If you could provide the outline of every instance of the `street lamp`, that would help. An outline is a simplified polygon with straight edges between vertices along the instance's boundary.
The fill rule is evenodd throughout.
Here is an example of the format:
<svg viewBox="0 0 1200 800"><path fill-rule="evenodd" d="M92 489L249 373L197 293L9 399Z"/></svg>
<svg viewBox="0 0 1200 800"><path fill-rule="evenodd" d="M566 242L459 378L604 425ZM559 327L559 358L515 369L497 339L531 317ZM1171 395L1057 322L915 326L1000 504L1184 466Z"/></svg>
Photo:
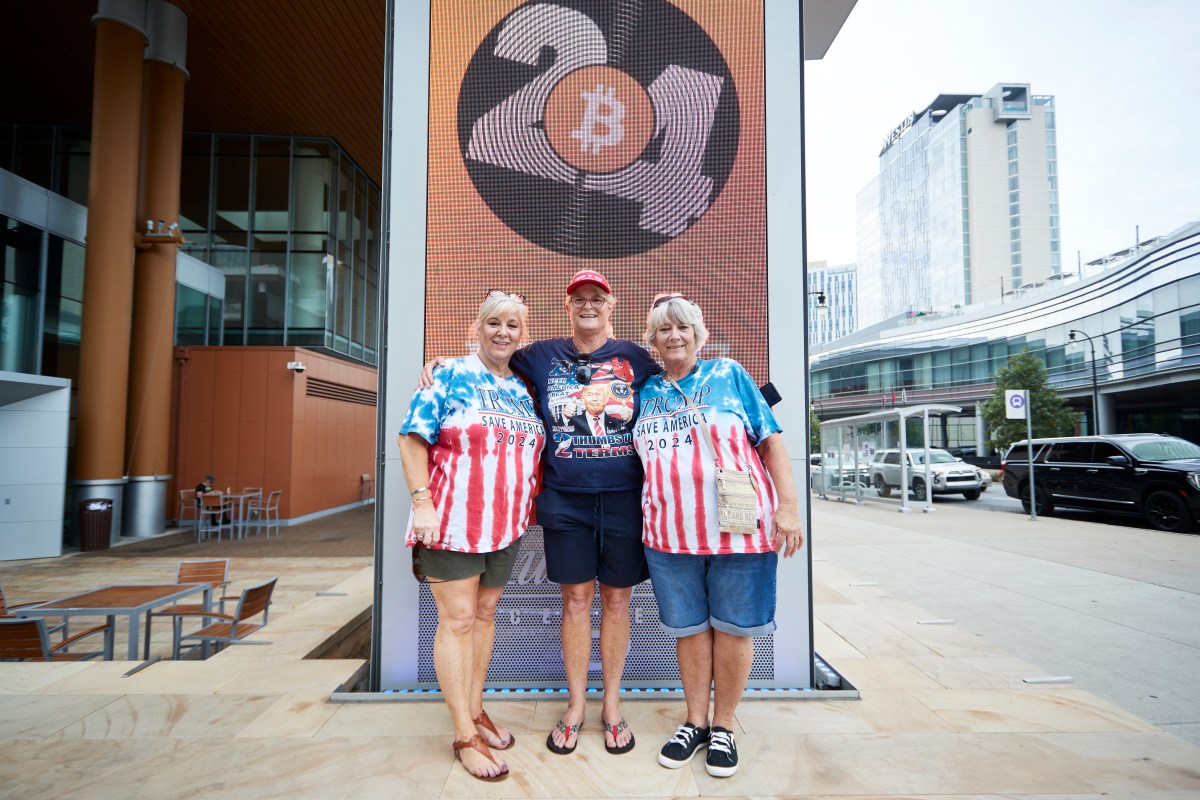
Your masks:
<svg viewBox="0 0 1200 800"><path fill-rule="evenodd" d="M1088 340L1090 351L1092 367L1092 382L1093 416L1094 434L1098 435L1102 433L1100 426L1097 372L1094 344L1092 337L1081 331L1072 329L1068 331L1069 340L1073 342L1076 340L1076 335L1082 336Z"/></svg>
<svg viewBox="0 0 1200 800"><path fill-rule="evenodd" d="M824 291L809 291L807 294L811 296L814 295L817 297L817 302L816 311L820 314L828 313L828 308L826 295Z"/></svg>

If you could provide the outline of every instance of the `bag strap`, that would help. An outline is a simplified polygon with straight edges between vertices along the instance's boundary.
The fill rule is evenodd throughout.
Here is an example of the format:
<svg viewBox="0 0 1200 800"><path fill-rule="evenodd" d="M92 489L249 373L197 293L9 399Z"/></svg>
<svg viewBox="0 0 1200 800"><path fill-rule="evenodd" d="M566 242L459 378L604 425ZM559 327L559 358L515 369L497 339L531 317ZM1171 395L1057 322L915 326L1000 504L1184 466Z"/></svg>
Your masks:
<svg viewBox="0 0 1200 800"><path fill-rule="evenodd" d="M681 388L676 381L664 372L665 377L684 398L688 407L695 412L702 420L700 427L703 433L711 454L718 469L724 468L708 428L706 419L703 414L686 393Z"/></svg>

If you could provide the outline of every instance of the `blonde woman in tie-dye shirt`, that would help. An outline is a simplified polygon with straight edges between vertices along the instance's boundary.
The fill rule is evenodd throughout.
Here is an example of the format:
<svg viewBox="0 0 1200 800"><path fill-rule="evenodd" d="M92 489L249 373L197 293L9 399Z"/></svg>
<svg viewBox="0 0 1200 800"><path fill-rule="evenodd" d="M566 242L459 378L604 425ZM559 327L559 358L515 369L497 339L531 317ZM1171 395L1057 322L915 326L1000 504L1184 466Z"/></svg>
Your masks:
<svg viewBox="0 0 1200 800"><path fill-rule="evenodd" d="M482 707L483 685L491 656L495 608L514 566L519 537L528 524L545 437L544 427L523 381L514 375L508 363L527 332L527 310L520 295L491 290L480 307L474 330L480 344L477 354L451 361L436 376L431 386L416 392L401 429L399 441L404 473L413 502L406 544L421 548L420 563L439 611L433 659L440 686L455 728L454 752L471 775L485 781L503 780L510 774L503 758L492 752L510 748L514 736L492 722Z"/></svg>

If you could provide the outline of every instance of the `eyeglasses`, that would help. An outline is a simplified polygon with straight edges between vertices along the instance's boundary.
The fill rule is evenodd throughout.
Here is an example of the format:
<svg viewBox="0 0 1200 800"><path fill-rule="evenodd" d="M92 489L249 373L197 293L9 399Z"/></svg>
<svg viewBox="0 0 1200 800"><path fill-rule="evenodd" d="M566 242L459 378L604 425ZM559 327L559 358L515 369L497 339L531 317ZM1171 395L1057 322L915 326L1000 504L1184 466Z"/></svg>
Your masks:
<svg viewBox="0 0 1200 800"><path fill-rule="evenodd" d="M578 353L576 356L575 379L578 384L589 385L593 371L590 362L592 353Z"/></svg>
<svg viewBox="0 0 1200 800"><path fill-rule="evenodd" d="M658 298L652 305L652 309L660 306L676 299L682 300L686 302L691 303L685 296L679 293L674 293Z"/></svg>
<svg viewBox="0 0 1200 800"><path fill-rule="evenodd" d="M495 296L499 296L514 299L523 304L525 303L525 299L524 295L514 292L510 292L500 289L489 289L485 296L485 300Z"/></svg>
<svg viewBox="0 0 1200 800"><path fill-rule="evenodd" d="M569 300L572 307L577 309L581 309L587 306L594 308L602 308L607 302L607 297L599 297L587 298L572 296Z"/></svg>

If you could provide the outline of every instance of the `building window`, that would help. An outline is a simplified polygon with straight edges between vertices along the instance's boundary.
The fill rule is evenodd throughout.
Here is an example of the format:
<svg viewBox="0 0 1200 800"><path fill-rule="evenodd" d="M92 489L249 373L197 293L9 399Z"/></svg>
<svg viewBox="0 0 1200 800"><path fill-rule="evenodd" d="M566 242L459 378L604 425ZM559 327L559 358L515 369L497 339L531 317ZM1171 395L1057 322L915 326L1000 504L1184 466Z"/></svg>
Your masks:
<svg viewBox="0 0 1200 800"><path fill-rule="evenodd" d="M0 217L3 227L3 282L0 286L0 370L31 373L36 371L37 337L42 232L36 228L6 217Z"/></svg>

